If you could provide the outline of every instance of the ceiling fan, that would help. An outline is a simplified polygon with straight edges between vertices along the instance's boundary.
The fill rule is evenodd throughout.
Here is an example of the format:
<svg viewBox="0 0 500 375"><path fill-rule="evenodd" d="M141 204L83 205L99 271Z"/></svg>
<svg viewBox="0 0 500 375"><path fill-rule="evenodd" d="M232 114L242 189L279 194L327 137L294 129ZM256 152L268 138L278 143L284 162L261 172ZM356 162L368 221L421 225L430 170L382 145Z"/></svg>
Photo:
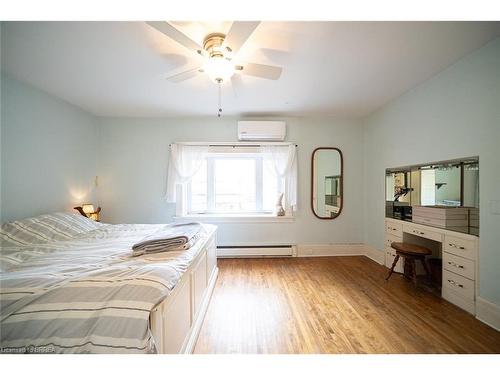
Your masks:
<svg viewBox="0 0 500 375"><path fill-rule="evenodd" d="M210 79L219 85L219 118L222 111L221 106L221 85L231 80L234 88L236 82L234 79L236 73L249 75L266 79L275 80L279 79L282 71L282 67L246 62L240 62L236 63L239 50L252 34L260 23L257 21L237 21L233 22L227 34L221 33L211 33L205 36L202 47L200 45L170 23L162 21L152 21L147 24L180 44L194 53L197 57L199 66L189 70L169 76L165 79L175 83L184 81L194 77L200 74L207 74Z"/></svg>

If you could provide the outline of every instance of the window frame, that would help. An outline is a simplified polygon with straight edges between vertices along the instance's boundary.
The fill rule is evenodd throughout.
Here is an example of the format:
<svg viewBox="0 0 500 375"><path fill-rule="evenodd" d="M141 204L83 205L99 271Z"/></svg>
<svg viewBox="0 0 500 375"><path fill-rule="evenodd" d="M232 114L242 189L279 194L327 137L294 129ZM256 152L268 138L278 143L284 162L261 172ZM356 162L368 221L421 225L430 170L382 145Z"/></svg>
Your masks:
<svg viewBox="0 0 500 375"><path fill-rule="evenodd" d="M216 152L210 153L207 157L207 211L192 211L191 188L191 182L186 184L186 192L185 201L186 211L184 216L203 216L207 215L228 216L254 216L258 215L269 216L273 214L272 210L263 210L264 196L264 183L263 179L264 173L264 156L256 152L233 152ZM229 212L219 211L216 210L216 170L215 165L217 160L224 159L250 159L255 161L255 193L256 211ZM281 185L280 178L276 176L276 182L278 187Z"/></svg>

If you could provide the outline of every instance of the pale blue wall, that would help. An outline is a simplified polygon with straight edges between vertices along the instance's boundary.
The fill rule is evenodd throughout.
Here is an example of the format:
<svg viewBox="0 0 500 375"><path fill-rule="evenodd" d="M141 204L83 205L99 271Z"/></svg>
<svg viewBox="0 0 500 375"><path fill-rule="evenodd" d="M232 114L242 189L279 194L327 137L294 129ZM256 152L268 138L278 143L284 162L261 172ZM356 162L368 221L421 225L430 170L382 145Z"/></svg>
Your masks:
<svg viewBox="0 0 500 375"><path fill-rule="evenodd" d="M223 245L298 243L302 244L361 243L363 239L362 165L362 129L357 122L336 120L325 118L288 118L287 123L287 140L297 142L299 166L298 209L296 222L289 224L282 223L252 224L220 224L219 243ZM237 118L219 118L215 117L180 119L133 119L117 118L101 119L100 156L99 169L100 183L99 194L104 220L112 222L134 222L149 223L170 222L175 212L175 205L166 203L163 197L165 192L168 145L176 141L237 141ZM344 153L345 187L344 211L337 219L330 221L320 220L314 217L310 207L311 157L313 149L320 146L338 147Z"/></svg>
<svg viewBox="0 0 500 375"><path fill-rule="evenodd" d="M7 221L55 211L71 211L74 204L95 200L95 192L93 188L93 182L97 169L97 156L98 122L95 117L72 105L2 74L1 83L1 221Z"/></svg>
<svg viewBox="0 0 500 375"><path fill-rule="evenodd" d="M491 200L500 200L500 37L472 54L467 56L433 78L410 91L368 118L364 120L365 194L365 243L382 250L384 246L384 172L386 168L472 156L480 157L480 296L500 305L500 215L491 214L489 207Z"/></svg>

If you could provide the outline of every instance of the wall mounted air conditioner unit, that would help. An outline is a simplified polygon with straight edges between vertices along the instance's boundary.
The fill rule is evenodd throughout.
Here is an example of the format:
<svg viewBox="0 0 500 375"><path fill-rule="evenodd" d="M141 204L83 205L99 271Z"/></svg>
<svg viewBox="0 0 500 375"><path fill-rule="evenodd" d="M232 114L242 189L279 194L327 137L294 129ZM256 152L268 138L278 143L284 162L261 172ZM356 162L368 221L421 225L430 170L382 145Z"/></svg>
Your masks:
<svg viewBox="0 0 500 375"><path fill-rule="evenodd" d="M238 139L242 141L284 141L286 134L286 123L283 121L238 121Z"/></svg>

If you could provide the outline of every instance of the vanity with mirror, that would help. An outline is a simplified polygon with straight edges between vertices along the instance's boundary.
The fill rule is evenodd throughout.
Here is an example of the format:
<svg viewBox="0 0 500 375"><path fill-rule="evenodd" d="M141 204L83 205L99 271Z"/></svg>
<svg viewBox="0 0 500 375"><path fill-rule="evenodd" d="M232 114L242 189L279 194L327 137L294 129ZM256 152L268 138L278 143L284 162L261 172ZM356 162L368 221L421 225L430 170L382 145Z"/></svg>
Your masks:
<svg viewBox="0 0 500 375"><path fill-rule="evenodd" d="M388 169L386 171L386 217L398 219L431 225L465 233L478 235L479 231L479 161L477 157L470 158ZM448 220L432 220L440 216L446 216ZM421 216L427 212L428 218ZM435 209L435 213L428 207Z"/></svg>
<svg viewBox="0 0 500 375"><path fill-rule="evenodd" d="M396 251L390 246L394 242L401 242L423 246L432 251L432 256L427 258L427 265L431 266L431 274L434 286L441 290L442 297L469 312L475 314L475 303L479 285L479 159L474 157L441 162L436 162L404 167L388 168L385 174L385 266L390 268L396 258ZM395 271L403 273L405 262L401 258L397 261ZM417 274L424 274L424 269L417 269Z"/></svg>
<svg viewBox="0 0 500 375"><path fill-rule="evenodd" d="M312 157L311 200L311 207L315 216L320 219L333 219L340 215L342 209L343 179L343 160L341 151L333 147L321 147L314 150Z"/></svg>

